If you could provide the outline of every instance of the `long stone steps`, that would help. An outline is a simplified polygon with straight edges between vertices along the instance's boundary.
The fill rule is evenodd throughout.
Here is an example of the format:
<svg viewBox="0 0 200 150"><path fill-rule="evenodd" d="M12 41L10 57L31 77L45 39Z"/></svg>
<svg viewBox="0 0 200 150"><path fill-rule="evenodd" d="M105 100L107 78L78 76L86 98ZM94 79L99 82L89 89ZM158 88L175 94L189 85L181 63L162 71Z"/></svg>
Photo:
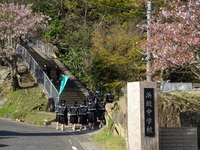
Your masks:
<svg viewBox="0 0 200 150"><path fill-rule="evenodd" d="M51 59L39 51L36 47L32 46L31 47L29 46L28 50L31 55L37 62L40 67L44 69L44 65L46 64L49 66L51 66L51 73L50 77L52 80L52 82L58 91L59 91L60 86L60 82L56 82L56 73L55 66L58 66L62 71L64 75L70 76L70 77L67 82L65 89L63 91L60 96L60 100L65 100L67 101L67 105L68 107L73 105L76 100L80 105L81 101L86 99L86 96L88 92L86 88L83 87L80 83L67 69L58 59Z"/></svg>

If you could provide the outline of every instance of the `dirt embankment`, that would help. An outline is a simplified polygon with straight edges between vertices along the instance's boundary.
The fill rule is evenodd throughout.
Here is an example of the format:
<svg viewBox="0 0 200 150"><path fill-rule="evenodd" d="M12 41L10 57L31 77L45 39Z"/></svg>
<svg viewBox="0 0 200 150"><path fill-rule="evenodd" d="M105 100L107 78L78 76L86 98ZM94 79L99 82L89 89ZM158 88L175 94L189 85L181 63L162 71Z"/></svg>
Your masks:
<svg viewBox="0 0 200 150"><path fill-rule="evenodd" d="M158 110L160 115L159 116L159 123L160 127L171 127L190 126L199 126L200 122L200 89L192 89L194 90L186 91L176 91L164 92L160 93L158 101Z"/></svg>

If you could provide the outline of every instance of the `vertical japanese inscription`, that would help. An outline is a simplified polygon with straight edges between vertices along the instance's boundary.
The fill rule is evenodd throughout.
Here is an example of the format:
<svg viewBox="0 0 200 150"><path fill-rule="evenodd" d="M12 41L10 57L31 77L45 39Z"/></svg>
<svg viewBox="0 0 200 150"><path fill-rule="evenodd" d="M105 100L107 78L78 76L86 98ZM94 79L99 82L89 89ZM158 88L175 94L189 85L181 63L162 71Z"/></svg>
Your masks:
<svg viewBox="0 0 200 150"><path fill-rule="evenodd" d="M145 136L152 137L156 136L155 135L155 120L154 105L154 89L152 88L144 88L144 113L145 117L144 115L145 132Z"/></svg>

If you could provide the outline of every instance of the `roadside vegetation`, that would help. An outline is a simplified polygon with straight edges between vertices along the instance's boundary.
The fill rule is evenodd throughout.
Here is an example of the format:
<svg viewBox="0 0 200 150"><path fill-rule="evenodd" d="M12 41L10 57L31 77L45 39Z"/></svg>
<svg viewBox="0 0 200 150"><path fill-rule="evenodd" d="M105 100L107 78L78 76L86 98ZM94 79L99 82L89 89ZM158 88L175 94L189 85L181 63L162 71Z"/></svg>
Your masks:
<svg viewBox="0 0 200 150"><path fill-rule="evenodd" d="M26 73L22 75L20 80L21 88L15 91L12 91L9 82L11 82L10 77L6 78L8 79L2 83L0 87L0 96L2 99L0 100L1 104L0 109L0 117L8 118L24 122L29 122L27 123L42 125L47 121L51 120L55 118L55 114L47 113L45 112L47 100L47 98L41 87L37 84L33 78L30 73Z"/></svg>
<svg viewBox="0 0 200 150"><path fill-rule="evenodd" d="M126 147L126 142L121 136L117 135L114 135L112 132L111 133L107 127L104 127L99 133L93 136L92 140L94 141L103 148L107 150L127 150Z"/></svg>

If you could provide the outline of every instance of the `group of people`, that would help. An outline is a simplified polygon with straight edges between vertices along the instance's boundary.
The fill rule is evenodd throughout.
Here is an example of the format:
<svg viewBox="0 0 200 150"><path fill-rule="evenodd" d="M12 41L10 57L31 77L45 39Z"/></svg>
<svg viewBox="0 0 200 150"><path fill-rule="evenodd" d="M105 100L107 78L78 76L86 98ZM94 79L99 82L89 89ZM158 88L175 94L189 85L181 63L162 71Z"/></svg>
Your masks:
<svg viewBox="0 0 200 150"><path fill-rule="evenodd" d="M47 75L50 80L52 80L51 75L51 70L52 68L46 64L44 64L44 71L46 75ZM59 81L61 76L62 70L57 66L55 66L56 80L58 83Z"/></svg>
<svg viewBox="0 0 200 150"><path fill-rule="evenodd" d="M63 131L65 125L68 125L68 121L72 126L72 130L75 131L76 129L76 127L79 123L79 129L82 130L87 128L88 126L89 128L89 129L93 130L96 123L97 123L97 118L99 121L99 128L103 128L102 127L105 123L105 115L104 117L105 111L105 104L113 102L114 96L113 94L109 93L108 93L106 98L106 102L103 101L103 97L102 93L96 93L96 96L94 96L92 92L90 92L87 98L87 100L83 100L81 104L78 104L78 102L75 102L74 105L69 108L69 111L68 111L65 100L61 100L59 105L56 106L56 117L55 121L57 122L56 128L58 131L59 127L59 124L61 124L61 131ZM69 115L69 122L68 119L68 113Z"/></svg>

